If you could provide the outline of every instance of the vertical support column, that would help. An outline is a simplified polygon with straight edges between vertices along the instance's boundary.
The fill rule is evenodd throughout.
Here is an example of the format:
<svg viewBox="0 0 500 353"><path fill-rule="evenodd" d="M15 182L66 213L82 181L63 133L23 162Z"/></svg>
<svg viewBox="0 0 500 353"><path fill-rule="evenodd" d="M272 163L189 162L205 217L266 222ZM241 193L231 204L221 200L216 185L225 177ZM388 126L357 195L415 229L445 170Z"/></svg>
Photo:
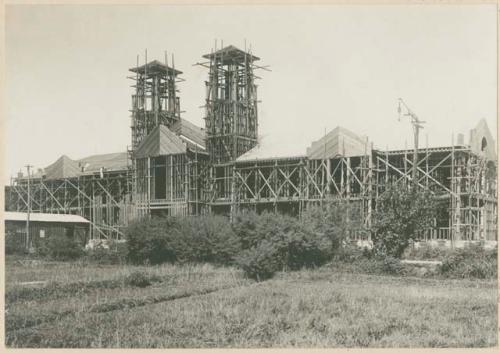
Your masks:
<svg viewBox="0 0 500 353"><path fill-rule="evenodd" d="M185 207L184 214L185 216L189 214L189 198L190 184L188 170L187 154L183 157L184 161L184 177L185 181L184 185L185 191L184 189L185 195Z"/></svg>
<svg viewBox="0 0 500 353"><path fill-rule="evenodd" d="M174 186L173 184L174 180L174 176L173 159L173 155L169 155L170 165L170 202L173 203L174 201Z"/></svg>
<svg viewBox="0 0 500 353"><path fill-rule="evenodd" d="M330 196L331 191L331 186L330 188L331 180L331 159L326 159L326 193L325 198Z"/></svg>
<svg viewBox="0 0 500 353"><path fill-rule="evenodd" d="M429 161L428 144L428 136L426 133L426 149L425 153L426 163L426 172L425 181L426 189L428 189L429 185Z"/></svg>
<svg viewBox="0 0 500 353"><path fill-rule="evenodd" d="M147 193L146 197L147 205L147 214L149 218L151 215L151 204L150 206L151 200L151 168L150 157L148 157L147 160Z"/></svg>
<svg viewBox="0 0 500 353"><path fill-rule="evenodd" d="M232 172L231 181L231 216L230 218L231 222L232 222L237 211L237 205L236 184L236 166L234 162L231 167L231 174Z"/></svg>
<svg viewBox="0 0 500 353"><path fill-rule="evenodd" d="M372 205L373 199L373 143L372 141L370 148L368 158L368 213L368 229L371 230L372 224L372 213L373 203ZM371 241L371 233L369 230L368 235L368 241Z"/></svg>
<svg viewBox="0 0 500 353"><path fill-rule="evenodd" d="M456 184L455 182L456 192L456 203L454 212L455 218L454 220L455 224L455 240L461 240L461 225L462 227L461 219L461 215L462 203L461 196L462 192L461 188L462 172L462 162L461 158L457 158L455 165L455 176Z"/></svg>

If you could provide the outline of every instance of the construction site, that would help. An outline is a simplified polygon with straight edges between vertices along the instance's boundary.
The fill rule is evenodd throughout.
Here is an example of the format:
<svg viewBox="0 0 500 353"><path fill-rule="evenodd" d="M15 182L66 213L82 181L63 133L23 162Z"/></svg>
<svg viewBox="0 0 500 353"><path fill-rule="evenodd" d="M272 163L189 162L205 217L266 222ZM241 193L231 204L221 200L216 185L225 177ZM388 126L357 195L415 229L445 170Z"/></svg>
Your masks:
<svg viewBox="0 0 500 353"><path fill-rule="evenodd" d="M19 212L73 214L89 220L91 239L122 239L125 226L137 218L153 216L192 216L206 214L232 215L243 210L280 212L298 216L310 206L328 202L347 202L355 212L349 216L357 221L352 237L368 237L377 200L390 184L413 183L423 190L429 190L439 202L440 207L433 226L418 236L423 240L443 242L466 241L497 241L497 159L494 139L485 121L480 119L471 130L467 141L462 133L450 139L451 143L440 147L430 147L418 142L418 130L422 127L417 117L403 101L399 101L400 115L409 117L415 130L415 146L401 150L378 149L368 136L361 136L340 126L321 136L299 155L288 155L266 140L259 138L259 124L256 70L268 70L252 52L229 46L213 49L199 64L207 70L204 127L198 127L181 117L181 95L178 85L183 79L173 60L145 61L129 69L129 77L132 83L131 112L131 142L123 153L97 155L75 160L63 155L48 167L15 176L5 191L5 210Z"/></svg>

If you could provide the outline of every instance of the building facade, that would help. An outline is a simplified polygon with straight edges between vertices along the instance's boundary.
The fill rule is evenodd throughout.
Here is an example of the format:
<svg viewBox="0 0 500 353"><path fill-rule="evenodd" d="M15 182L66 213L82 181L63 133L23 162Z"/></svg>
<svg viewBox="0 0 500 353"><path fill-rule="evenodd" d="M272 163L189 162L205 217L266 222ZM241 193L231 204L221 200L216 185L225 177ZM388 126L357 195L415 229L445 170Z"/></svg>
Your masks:
<svg viewBox="0 0 500 353"><path fill-rule="evenodd" d="M158 215L187 216L211 213L229 215L247 209L288 213L299 216L306 207L320 203L341 201L349 203L358 222L359 234L367 234L378 199L389 184L413 182L421 189L430 190L439 202L440 208L433 226L419 236L424 240L497 240L497 208L496 187L497 159L494 140L484 120L471 130L468 143L462 138L448 146L417 149L417 173L413 174L413 150L380 150L367 138L339 126L311 144L307 150L290 154L285 147L258 137L258 102L255 70L266 69L256 64L260 59L248 51L229 46L202 56L208 61L198 64L208 69L208 78L206 82L205 127L201 129L181 117L178 83L182 72L164 62L152 61L130 69L134 81L131 112L131 144L127 152L89 157L81 160L73 160L65 156L29 177L20 175L6 187L6 210L40 212L77 214L90 220L92 237L121 238L126 225L135 218Z"/></svg>

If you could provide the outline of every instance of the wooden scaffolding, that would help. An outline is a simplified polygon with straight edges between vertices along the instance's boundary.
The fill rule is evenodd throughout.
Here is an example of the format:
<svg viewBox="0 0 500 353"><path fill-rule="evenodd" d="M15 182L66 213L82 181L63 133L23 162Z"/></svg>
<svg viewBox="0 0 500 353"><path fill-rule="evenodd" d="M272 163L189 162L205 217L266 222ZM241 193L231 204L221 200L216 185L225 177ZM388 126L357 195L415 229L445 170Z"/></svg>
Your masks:
<svg viewBox="0 0 500 353"><path fill-rule="evenodd" d="M77 214L89 220L91 224L91 238L120 239L124 236L123 229L135 215L135 208L131 201L132 178L127 169L122 171L106 172L81 176L73 178L47 179L42 177L30 178L25 177L12 179L11 184L6 187L6 211L26 212L29 204L30 212L68 214Z"/></svg>
<svg viewBox="0 0 500 353"><path fill-rule="evenodd" d="M244 209L290 213L299 216L310 206L327 202L348 202L354 238L366 239L378 201L390 184L411 183L432 193L440 205L434 226L418 235L423 240L497 240L496 157L481 151L486 145L478 138L476 147L453 143L449 146L417 149L417 167L413 168L413 150L377 150L366 140L339 127L320 140L313 142L309 151L301 156L245 158L257 146L258 126L256 77L253 70L264 67L254 64L259 59L249 51L228 46L203 56L209 61L200 64L210 70L206 84L205 131L181 120L177 85L181 72L165 63L153 61L129 70L133 73L131 144L128 150L128 165L118 170L82 173L77 176L47 177L41 176L30 178L30 193L26 176L15 178L6 189L6 210L26 211L29 203L32 212L69 213L81 215L91 221L93 237L120 238L126 225L134 218L155 215L187 216L208 213L231 215ZM484 126L475 135L483 136ZM331 153L325 153L327 144Z"/></svg>

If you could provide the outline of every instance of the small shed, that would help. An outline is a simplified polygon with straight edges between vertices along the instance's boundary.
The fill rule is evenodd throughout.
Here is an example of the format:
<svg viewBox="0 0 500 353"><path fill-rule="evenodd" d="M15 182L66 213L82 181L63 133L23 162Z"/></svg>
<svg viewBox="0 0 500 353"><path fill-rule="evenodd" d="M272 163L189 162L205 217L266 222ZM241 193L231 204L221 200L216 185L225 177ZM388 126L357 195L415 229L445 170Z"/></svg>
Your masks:
<svg viewBox="0 0 500 353"><path fill-rule="evenodd" d="M66 236L74 239L84 247L89 237L90 221L78 215L66 214L30 213L29 232L30 245L29 248L36 248L47 239L53 236ZM23 212L4 212L5 228L6 237L15 237L14 241L10 242L12 244L19 244L15 247L26 247L26 231L27 213Z"/></svg>

